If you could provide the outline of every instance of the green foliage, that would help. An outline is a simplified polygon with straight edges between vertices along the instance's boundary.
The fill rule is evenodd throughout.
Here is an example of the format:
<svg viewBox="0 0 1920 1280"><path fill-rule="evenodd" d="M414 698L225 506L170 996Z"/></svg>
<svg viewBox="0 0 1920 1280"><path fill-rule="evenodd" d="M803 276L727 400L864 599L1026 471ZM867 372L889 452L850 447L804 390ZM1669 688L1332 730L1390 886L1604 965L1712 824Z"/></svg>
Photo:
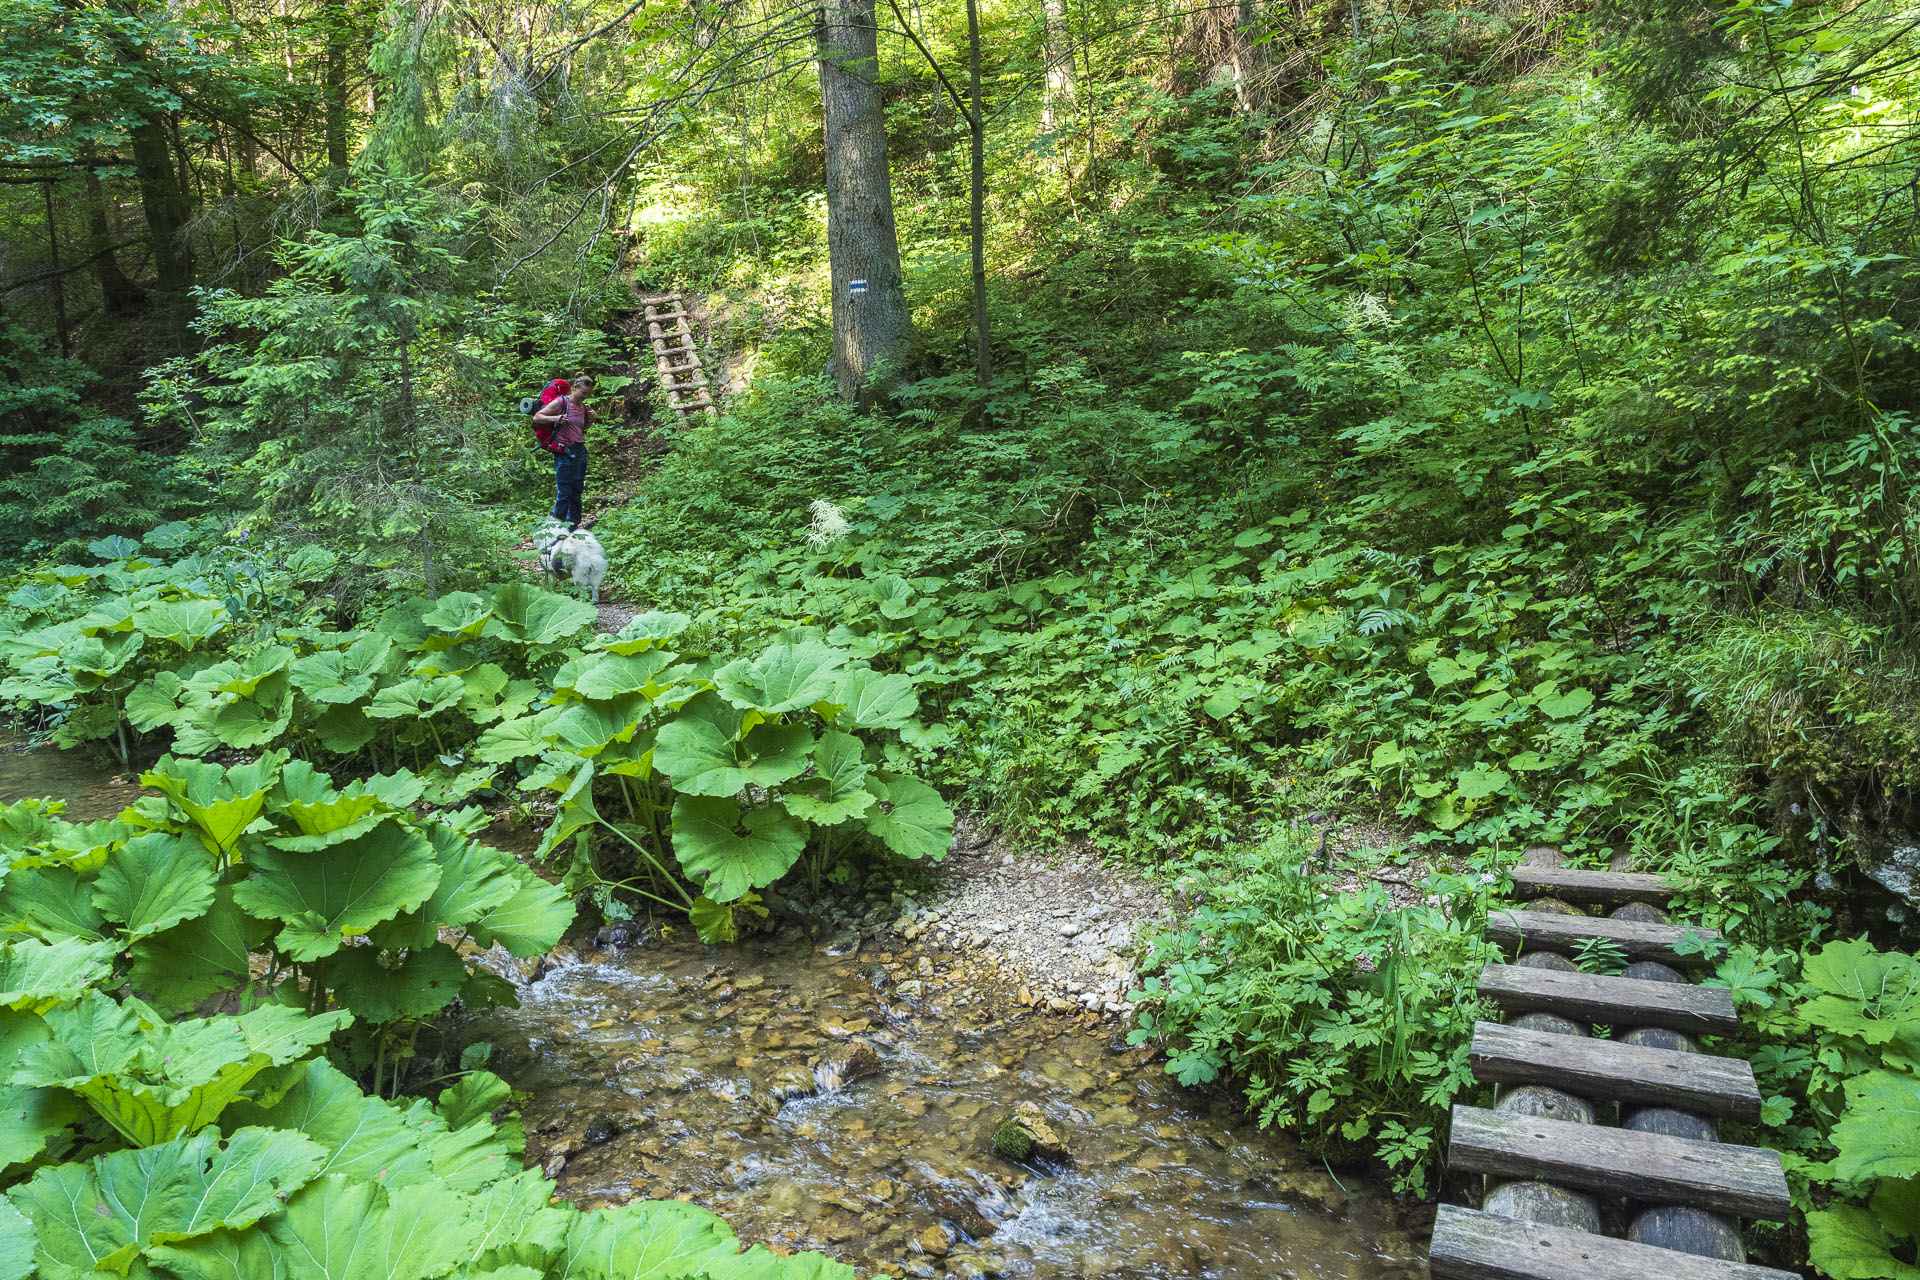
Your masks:
<svg viewBox="0 0 1920 1280"><path fill-rule="evenodd" d="M1337 890L1331 876L1309 869L1306 842L1277 836L1261 847L1236 849L1197 865L1183 883L1197 883L1204 898L1179 930L1153 938L1144 988L1132 996L1142 1011L1130 1042L1162 1039L1169 1052L1168 1071L1187 1086L1231 1078L1243 1085L1262 1122L1297 1130L1322 1150L1342 1155L1371 1146L1401 1191L1425 1191L1438 1167L1444 1119L1456 1095L1472 1084L1465 1052L1477 1006L1459 998L1460 979L1494 954L1482 933L1490 875L1441 875L1421 885L1425 905L1397 907L1380 884Z"/></svg>
<svg viewBox="0 0 1920 1280"><path fill-rule="evenodd" d="M389 775L336 791L312 766L267 754L217 787L208 767L164 758L146 780L162 789L105 824L67 824L55 803L27 801L0 810L9 839L0 890L0 1210L0 1275L65 1280L105 1274L159 1275L177 1280L271 1276L300 1280L427 1280L447 1276L533 1280L620 1280L641 1273L670 1278L851 1280L852 1271L813 1254L781 1259L760 1246L745 1253L720 1218L680 1202L640 1202L592 1215L555 1202L550 1181L519 1166L518 1125L492 1117L512 1099L503 1081L469 1070L437 1101L390 1102L366 1092L318 1051L348 1056L343 1027L426 1018L459 994L472 1001L490 995L438 936L451 927L525 956L549 949L572 916L558 892L471 837L476 812L422 819L407 810L417 781ZM47 879L106 904L85 938L17 908ZM410 843L401 885L385 874L357 876L359 845L385 832ZM159 975L162 1007L217 993L246 1011L175 1017L129 993ZM298 961L266 935L289 914L305 949L324 953ZM287 844L298 844L295 891L273 889ZM194 937L208 929L235 934L224 953ZM422 976L422 959L444 956L445 980ZM289 912L290 893L320 883Z"/></svg>

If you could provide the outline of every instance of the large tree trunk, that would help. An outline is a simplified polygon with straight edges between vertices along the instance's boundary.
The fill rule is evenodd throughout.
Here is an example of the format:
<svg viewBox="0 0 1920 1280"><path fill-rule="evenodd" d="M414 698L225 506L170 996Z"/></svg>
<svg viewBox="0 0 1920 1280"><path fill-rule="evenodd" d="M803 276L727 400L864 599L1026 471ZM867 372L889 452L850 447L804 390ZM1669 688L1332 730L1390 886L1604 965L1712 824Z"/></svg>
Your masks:
<svg viewBox="0 0 1920 1280"><path fill-rule="evenodd" d="M113 232L110 224L107 200L102 183L93 168L83 164L81 169L88 203L89 237L88 251L92 261L92 268L101 291L103 304L108 313L125 314L134 311L146 302L146 294L121 270L113 247Z"/></svg>
<svg viewBox="0 0 1920 1280"><path fill-rule="evenodd" d="M873 0L823 0L816 27L824 121L827 209L834 340L832 374L843 401L865 400L864 386L876 367L900 360L912 338L911 317L905 301L891 190L883 107L876 84L877 46Z"/></svg>
<svg viewBox="0 0 1920 1280"><path fill-rule="evenodd" d="M1044 26L1043 54L1046 66L1041 115L1041 132L1050 134L1060 125L1066 109L1071 107L1073 99L1074 53L1063 0L1043 0Z"/></svg>
<svg viewBox="0 0 1920 1280"><path fill-rule="evenodd" d="M991 384L992 368L984 246L985 171L984 166L984 118L982 102L980 37L977 8L979 0L967 0L969 38L970 118L970 229L977 372L979 385L983 390Z"/></svg>
<svg viewBox="0 0 1920 1280"><path fill-rule="evenodd" d="M1264 62L1263 49L1255 44L1255 8L1253 0L1237 0L1232 41L1232 61L1237 106L1244 111L1254 111L1263 104L1264 87L1258 83Z"/></svg>
<svg viewBox="0 0 1920 1280"><path fill-rule="evenodd" d="M164 122L152 116L143 116L129 132L130 148L151 243L158 291L166 325L176 340L183 339L195 263L184 235L189 214L186 198L180 187Z"/></svg>

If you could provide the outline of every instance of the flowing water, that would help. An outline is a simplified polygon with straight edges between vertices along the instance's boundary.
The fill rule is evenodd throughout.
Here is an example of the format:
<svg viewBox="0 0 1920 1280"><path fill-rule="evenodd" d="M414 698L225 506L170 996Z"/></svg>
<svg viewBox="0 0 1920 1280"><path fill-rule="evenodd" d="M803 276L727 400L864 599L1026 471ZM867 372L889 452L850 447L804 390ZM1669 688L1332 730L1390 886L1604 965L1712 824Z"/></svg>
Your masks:
<svg viewBox="0 0 1920 1280"><path fill-rule="evenodd" d="M681 1195L723 1213L746 1239L828 1251L860 1266L921 1275L1064 1277L1409 1278L1426 1274L1418 1244L1371 1187L1334 1176L1283 1138L1260 1132L1223 1098L1180 1089L1148 1055L1115 1039L1112 1027L1025 1010L1007 996L988 967L890 949L844 937L818 945L793 928L721 951L675 938L560 968L523 990L521 1009L491 1013L469 1030L495 1046L494 1068L528 1094L529 1155L557 1168L561 1192L580 1204ZM1019 1164L994 1152L994 1129L1022 1102L1036 1104L1068 1148L1065 1162Z"/></svg>
<svg viewBox="0 0 1920 1280"><path fill-rule="evenodd" d="M1333 1175L1283 1137L1260 1132L1223 1097L1180 1089L1144 1051L1127 1049L1110 1026L1022 1009L991 963L845 936L817 943L794 926L723 949L707 948L679 931L618 952L590 952L522 988L522 1007L475 1017L464 1034L494 1044L493 1068L527 1093L528 1156L555 1171L561 1192L583 1206L640 1197L684 1197L723 1213L745 1239L829 1252L865 1269L925 1276L1208 1278L1411 1280L1426 1273L1418 1237L1366 1183ZM0 741L0 804L33 795L64 799L74 820L109 817L137 797L140 788L83 755ZM994 1129L1022 1103L1035 1105L1067 1149L1065 1159L1015 1162L994 1151Z"/></svg>

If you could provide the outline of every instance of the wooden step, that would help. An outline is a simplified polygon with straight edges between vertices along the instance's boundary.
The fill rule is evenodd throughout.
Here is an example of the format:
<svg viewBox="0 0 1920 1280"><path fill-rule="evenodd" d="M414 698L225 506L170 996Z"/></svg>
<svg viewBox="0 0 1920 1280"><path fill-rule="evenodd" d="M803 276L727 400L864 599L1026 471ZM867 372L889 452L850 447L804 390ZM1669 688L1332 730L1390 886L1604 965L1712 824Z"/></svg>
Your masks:
<svg viewBox="0 0 1920 1280"><path fill-rule="evenodd" d="M1639 1132L1608 1126L1508 1114L1467 1106L1454 1106L1448 1150L1448 1169L1511 1178L1536 1178L1564 1186L1662 1204L1685 1205L1748 1218L1783 1220L1790 1214L1791 1201L1779 1154L1771 1150Z"/></svg>
<svg viewBox="0 0 1920 1280"><path fill-rule="evenodd" d="M1490 963L1483 968L1476 992L1509 1013L1550 1012L1580 1021L1621 1028L1660 1027L1695 1034L1724 1034L1739 1027L1739 1019L1727 989Z"/></svg>
<svg viewBox="0 0 1920 1280"><path fill-rule="evenodd" d="M685 380L674 383L675 388L706 386L708 381L702 369L697 365L679 367L669 367L662 370L663 376Z"/></svg>
<svg viewBox="0 0 1920 1280"><path fill-rule="evenodd" d="M1430 1254L1430 1274L1438 1280L1799 1280L1793 1273L1742 1263L1733 1263L1553 1226L1504 1218L1452 1205L1441 1205L1436 1214Z"/></svg>
<svg viewBox="0 0 1920 1280"><path fill-rule="evenodd" d="M1661 1105L1754 1123L1760 1118L1761 1100L1750 1065L1744 1060L1625 1044L1587 1037L1532 1031L1490 1022L1476 1022L1470 1052L1470 1064L1476 1079L1487 1083L1546 1084L1582 1097Z"/></svg>
<svg viewBox="0 0 1920 1280"><path fill-rule="evenodd" d="M1646 874L1521 865L1510 871L1517 897L1553 896L1571 903L1617 906L1634 901L1665 906L1680 889L1662 876Z"/></svg>
<svg viewBox="0 0 1920 1280"><path fill-rule="evenodd" d="M1573 955L1577 943L1590 939L1605 939L1618 944L1630 960L1652 960L1683 968L1706 968L1713 962L1702 953L1682 954L1675 947L1690 934L1700 939L1718 940L1718 931L1696 926L1680 926L1494 908L1489 910L1485 932L1488 941L1514 952L1523 946Z"/></svg>

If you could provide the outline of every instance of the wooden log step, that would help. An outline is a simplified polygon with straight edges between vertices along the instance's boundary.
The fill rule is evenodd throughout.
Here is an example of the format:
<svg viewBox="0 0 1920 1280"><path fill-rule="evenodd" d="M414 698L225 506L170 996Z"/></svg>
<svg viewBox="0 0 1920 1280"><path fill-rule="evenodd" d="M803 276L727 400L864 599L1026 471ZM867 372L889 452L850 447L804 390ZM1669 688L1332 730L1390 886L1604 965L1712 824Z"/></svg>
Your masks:
<svg viewBox="0 0 1920 1280"><path fill-rule="evenodd" d="M1785 1220L1792 1205L1779 1153L1764 1149L1499 1112L1458 1105L1453 1108L1448 1169L1515 1179L1535 1178L1576 1189L1623 1196L1661 1204L1686 1205L1748 1218Z"/></svg>
<svg viewBox="0 0 1920 1280"><path fill-rule="evenodd" d="M670 408L683 412L698 409L714 407L712 400L703 393L698 397L681 400L669 394L668 400Z"/></svg>
<svg viewBox="0 0 1920 1280"><path fill-rule="evenodd" d="M1486 939L1508 950L1518 950L1523 946L1573 955L1576 945L1592 938L1617 943L1629 960L1653 960L1681 968L1704 968L1713 963L1701 953L1683 954L1675 948L1689 934L1699 939L1718 940L1718 931L1696 926L1680 926L1494 908L1489 911L1485 932Z"/></svg>
<svg viewBox="0 0 1920 1280"><path fill-rule="evenodd" d="M1679 891L1679 887L1662 876L1638 873L1583 870L1555 867L1520 865L1511 870L1516 895L1523 897L1553 896L1568 902L1613 906L1635 901L1665 906Z"/></svg>
<svg viewBox="0 0 1920 1280"><path fill-rule="evenodd" d="M701 367L697 365L670 366L661 370L662 376L685 380L674 383L676 388L682 388L708 385L708 381Z"/></svg>
<svg viewBox="0 0 1920 1280"><path fill-rule="evenodd" d="M1695 1034L1722 1034L1738 1028L1740 1022L1728 990L1673 982L1659 982L1514 965L1488 964L1483 969L1476 992L1509 1013L1550 1012L1585 1022L1618 1027L1659 1027Z"/></svg>
<svg viewBox="0 0 1920 1280"><path fill-rule="evenodd" d="M1489 1022L1476 1022L1470 1050L1470 1064L1476 1079L1488 1083L1549 1085L1580 1097L1662 1105L1755 1123L1760 1118L1761 1100L1750 1065L1744 1060L1620 1043L1614 1041L1533 1031Z"/></svg>
<svg viewBox="0 0 1920 1280"><path fill-rule="evenodd" d="M1732 1280L1797 1280L1793 1273L1742 1263L1733 1263L1548 1225L1502 1218L1453 1205L1441 1205L1436 1214L1430 1254L1430 1274L1438 1280Z"/></svg>

